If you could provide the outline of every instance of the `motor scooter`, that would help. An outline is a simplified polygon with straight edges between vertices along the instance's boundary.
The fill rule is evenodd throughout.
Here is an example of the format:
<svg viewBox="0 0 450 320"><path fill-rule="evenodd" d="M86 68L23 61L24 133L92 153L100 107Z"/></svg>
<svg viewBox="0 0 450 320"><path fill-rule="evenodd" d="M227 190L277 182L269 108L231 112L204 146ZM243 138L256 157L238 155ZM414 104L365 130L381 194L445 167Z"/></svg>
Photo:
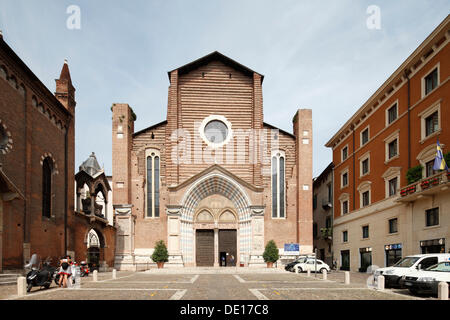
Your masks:
<svg viewBox="0 0 450 320"><path fill-rule="evenodd" d="M56 269L50 265L51 259L47 258L42 265L39 258L37 254L33 254L31 258L29 263L24 268L31 268L31 271L28 272L26 277L27 285L27 292L30 292L33 287L43 287L46 289L50 288L51 283L56 274Z"/></svg>
<svg viewBox="0 0 450 320"><path fill-rule="evenodd" d="M90 271L87 263L85 262L87 261L81 261L80 264L81 277L89 276Z"/></svg>

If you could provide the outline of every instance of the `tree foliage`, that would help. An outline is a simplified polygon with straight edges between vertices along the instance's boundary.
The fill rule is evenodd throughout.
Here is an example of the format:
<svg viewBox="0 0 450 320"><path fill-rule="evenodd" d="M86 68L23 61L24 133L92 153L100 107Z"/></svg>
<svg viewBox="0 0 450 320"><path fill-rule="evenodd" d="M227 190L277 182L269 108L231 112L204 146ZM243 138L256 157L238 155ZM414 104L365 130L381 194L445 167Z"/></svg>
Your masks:
<svg viewBox="0 0 450 320"><path fill-rule="evenodd" d="M168 262L168 251L166 246L163 240L161 240L155 243L155 249L151 257L154 262Z"/></svg>
<svg viewBox="0 0 450 320"><path fill-rule="evenodd" d="M272 262L272 263L276 262L279 258L279 251L274 241L275 240L270 240L266 245L265 250L263 254L264 261L267 262Z"/></svg>

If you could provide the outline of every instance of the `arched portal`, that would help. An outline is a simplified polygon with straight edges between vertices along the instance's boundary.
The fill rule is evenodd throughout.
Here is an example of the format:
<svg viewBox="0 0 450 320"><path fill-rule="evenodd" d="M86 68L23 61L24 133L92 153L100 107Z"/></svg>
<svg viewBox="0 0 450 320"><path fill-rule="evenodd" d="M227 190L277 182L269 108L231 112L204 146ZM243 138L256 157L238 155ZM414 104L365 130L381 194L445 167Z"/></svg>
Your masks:
<svg viewBox="0 0 450 320"><path fill-rule="evenodd" d="M86 240L87 252L86 256L87 262L91 270L98 270L101 263L103 259L105 243L102 233L94 229L90 229L86 236Z"/></svg>
<svg viewBox="0 0 450 320"><path fill-rule="evenodd" d="M208 236L206 231L199 232L206 237L211 238L211 231L214 231L215 251L215 255L214 262L217 266L219 262L218 245L218 235L222 223L234 223L236 229L237 249L235 263L239 261L243 262L248 261L251 248L251 231L250 200L243 188L235 181L229 177L219 173L213 173L201 178L188 189L183 198L180 213L181 243L181 250L185 264L196 264L196 234L199 227L197 218L204 219L208 218L206 211L202 211L199 205L203 199L207 198L214 195L220 195L229 200L231 207L226 213L221 209L214 217L213 224L199 229L206 230L210 230ZM232 213L234 211L237 219L230 221ZM232 229L229 227L221 227L225 229Z"/></svg>

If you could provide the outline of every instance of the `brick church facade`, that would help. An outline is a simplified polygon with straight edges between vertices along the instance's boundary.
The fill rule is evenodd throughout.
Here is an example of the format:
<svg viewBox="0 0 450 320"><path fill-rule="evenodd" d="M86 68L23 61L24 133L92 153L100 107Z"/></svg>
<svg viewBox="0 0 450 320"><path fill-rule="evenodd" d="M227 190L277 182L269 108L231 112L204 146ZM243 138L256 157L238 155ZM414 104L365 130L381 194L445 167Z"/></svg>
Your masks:
<svg viewBox="0 0 450 320"><path fill-rule="evenodd" d="M97 255L99 265L112 266L114 261L115 239L115 228L93 214L88 215L75 211L75 105L75 89L72 82L67 61L63 66L60 76L56 81L56 92L52 94L4 40L0 34L0 271L21 270L32 254L36 253L43 259L50 257L55 265L59 257L67 253L78 261L86 259L88 254L89 236L94 229L99 237Z"/></svg>
<svg viewBox="0 0 450 320"><path fill-rule="evenodd" d="M300 253L311 253L313 249L312 224L312 111L305 109L298 110L293 119L293 135L264 122L263 115L262 85L264 76L217 52L212 53L168 73L170 84L168 92L167 119L135 133L134 128L135 114L127 104L112 104L112 179L113 201L117 234L115 267L121 270L146 268L154 262L150 259L156 241L162 240L167 244L169 252L169 266L205 266L234 265L255 266L264 265L262 254L267 241L274 239L283 257L285 244L299 243Z"/></svg>

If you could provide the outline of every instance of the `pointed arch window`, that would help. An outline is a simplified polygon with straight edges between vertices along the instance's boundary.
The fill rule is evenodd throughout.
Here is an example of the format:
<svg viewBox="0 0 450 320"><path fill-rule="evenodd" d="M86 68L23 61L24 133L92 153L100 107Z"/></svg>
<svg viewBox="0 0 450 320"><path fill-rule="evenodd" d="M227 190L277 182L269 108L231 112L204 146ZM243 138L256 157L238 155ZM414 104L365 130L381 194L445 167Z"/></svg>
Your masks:
<svg viewBox="0 0 450 320"><path fill-rule="evenodd" d="M272 154L272 178L272 218L285 218L286 214L285 211L285 155L282 151L278 151Z"/></svg>
<svg viewBox="0 0 450 320"><path fill-rule="evenodd" d="M51 218L51 200L52 184L52 180L53 162L50 157L46 157L43 161L42 168L43 175L42 182L42 214L44 217Z"/></svg>
<svg viewBox="0 0 450 320"><path fill-rule="evenodd" d="M156 218L160 216L160 204L159 200L160 190L160 155L158 150L148 149L146 151L146 197L147 201L146 212L146 217L152 218Z"/></svg>

